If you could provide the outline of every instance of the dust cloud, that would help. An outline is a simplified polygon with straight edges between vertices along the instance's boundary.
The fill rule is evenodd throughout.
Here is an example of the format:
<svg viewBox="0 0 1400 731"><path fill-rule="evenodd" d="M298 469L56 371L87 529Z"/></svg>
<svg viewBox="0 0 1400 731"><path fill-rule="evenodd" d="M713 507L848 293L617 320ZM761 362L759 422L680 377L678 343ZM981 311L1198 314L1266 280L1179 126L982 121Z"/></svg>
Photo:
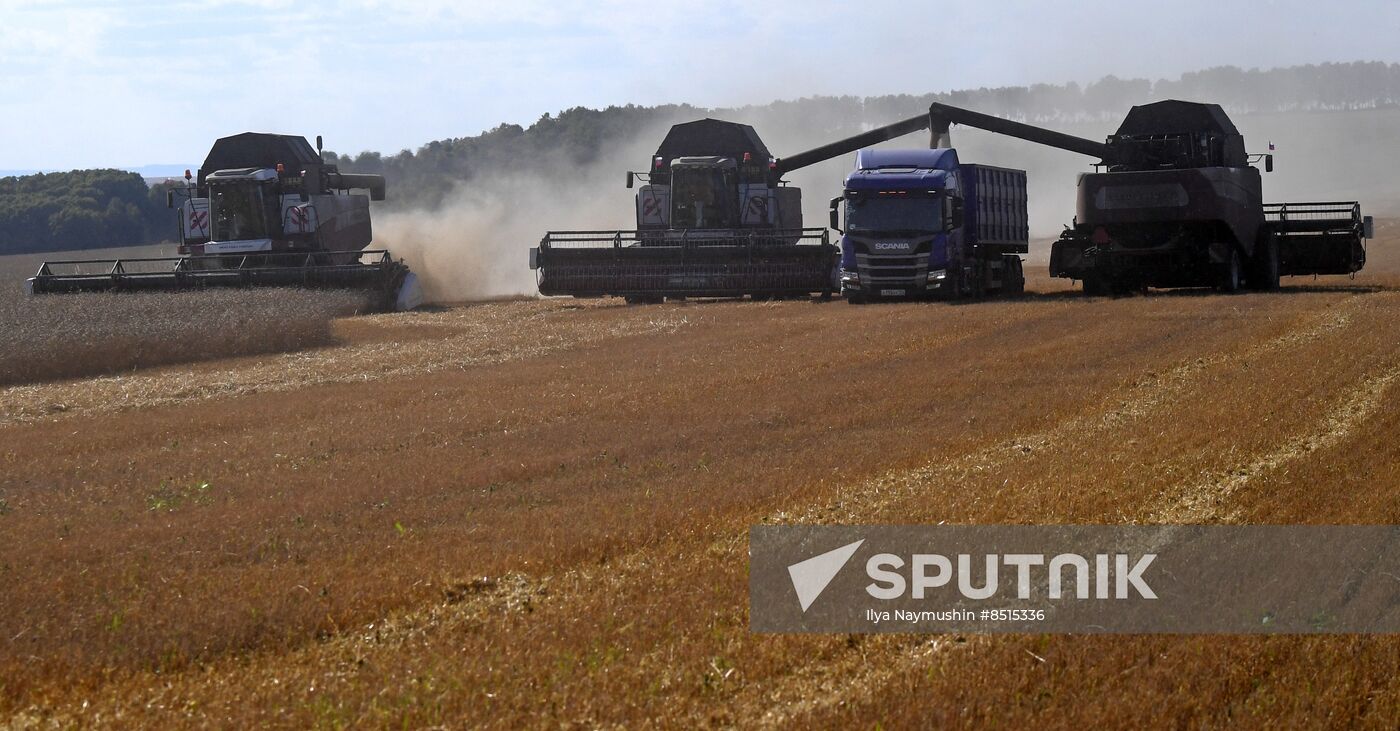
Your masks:
<svg viewBox="0 0 1400 731"><path fill-rule="evenodd" d="M624 188L627 170L643 170L669 124L636 136L636 140L602 152L599 162L585 167L561 162L553 170L486 176L457 184L438 207L374 213L375 248L387 248L397 258L402 258L420 279L427 302L440 304L536 295L536 272L529 268L528 252L550 230L635 229L633 191Z"/></svg>

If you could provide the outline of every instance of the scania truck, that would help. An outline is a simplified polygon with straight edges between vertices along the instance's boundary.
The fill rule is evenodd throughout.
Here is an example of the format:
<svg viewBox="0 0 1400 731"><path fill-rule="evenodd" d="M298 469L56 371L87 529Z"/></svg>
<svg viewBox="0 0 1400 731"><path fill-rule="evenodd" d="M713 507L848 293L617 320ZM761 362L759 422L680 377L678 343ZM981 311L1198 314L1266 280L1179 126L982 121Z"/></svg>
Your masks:
<svg viewBox="0 0 1400 731"><path fill-rule="evenodd" d="M941 298L957 299L1020 294L1025 290L1021 255L1028 253L1028 225L1026 175L1022 170L960 163L956 148L867 150L858 151L855 170L846 177L843 194L830 202L830 227L842 234L839 275L841 292L849 303L859 304L878 299ZM840 206L845 203L845 227L841 227Z"/></svg>

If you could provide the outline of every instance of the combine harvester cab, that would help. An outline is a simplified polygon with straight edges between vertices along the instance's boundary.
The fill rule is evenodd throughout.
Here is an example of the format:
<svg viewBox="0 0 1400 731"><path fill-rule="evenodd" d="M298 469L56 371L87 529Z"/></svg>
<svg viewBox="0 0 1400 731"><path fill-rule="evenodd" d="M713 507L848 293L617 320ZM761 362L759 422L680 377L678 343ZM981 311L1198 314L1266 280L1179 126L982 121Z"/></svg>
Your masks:
<svg viewBox="0 0 1400 731"><path fill-rule="evenodd" d="M33 294L108 291L186 290L213 287L286 286L355 289L371 293L378 309L412 309L423 302L416 276L384 250L366 250L373 237L368 203L385 199L383 176L342 173L321 161L319 137L315 150L303 137L247 133L217 140L196 177L186 171L186 186L168 191L167 205L179 211L180 256L45 262L26 287ZM368 190L367 196L350 191Z"/></svg>
<svg viewBox="0 0 1400 731"><path fill-rule="evenodd" d="M837 251L824 228L803 228L800 189L785 186L765 145L749 125L707 119L673 126L654 156L649 172L626 174L629 189L639 177L645 182L635 195L637 229L548 232L530 254L530 268L537 270L539 291L544 295L623 296L631 302L655 302L667 297L778 297L832 294Z"/></svg>

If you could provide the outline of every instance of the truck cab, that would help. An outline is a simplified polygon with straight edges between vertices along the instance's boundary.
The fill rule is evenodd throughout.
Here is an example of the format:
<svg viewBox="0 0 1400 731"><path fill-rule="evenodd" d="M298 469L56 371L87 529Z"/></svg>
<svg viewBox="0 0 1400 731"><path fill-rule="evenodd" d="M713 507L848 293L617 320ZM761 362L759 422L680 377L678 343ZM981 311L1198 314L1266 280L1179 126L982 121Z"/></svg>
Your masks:
<svg viewBox="0 0 1400 731"><path fill-rule="evenodd" d="M1024 282L1018 255L1027 251L1025 172L961 164L954 148L858 151L855 170L844 180L843 195L831 202L831 227L841 232L840 282L843 294L853 303L876 299L940 296L955 297L1020 292ZM840 228L839 206L845 201L845 229Z"/></svg>
<svg viewBox="0 0 1400 731"><path fill-rule="evenodd" d="M862 150L857 153L856 170L846 176L841 197L832 201L833 228L839 230L837 208L844 200L846 225L841 239L840 279L843 293L850 299L916 296L938 291L946 282L952 240L962 235L955 211L961 200L956 150L948 149L886 151Z"/></svg>

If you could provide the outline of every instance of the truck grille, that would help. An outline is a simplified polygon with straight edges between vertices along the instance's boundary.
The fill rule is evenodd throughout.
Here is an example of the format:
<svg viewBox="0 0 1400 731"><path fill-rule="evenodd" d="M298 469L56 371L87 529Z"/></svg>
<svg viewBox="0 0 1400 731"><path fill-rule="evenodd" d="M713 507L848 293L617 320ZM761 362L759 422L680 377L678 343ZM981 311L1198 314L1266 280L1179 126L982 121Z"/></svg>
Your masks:
<svg viewBox="0 0 1400 731"><path fill-rule="evenodd" d="M863 285L872 288L889 285L906 288L913 287L922 287L927 284L928 261L931 242L923 242L912 252L873 253L864 245L858 246L855 255L858 270Z"/></svg>

